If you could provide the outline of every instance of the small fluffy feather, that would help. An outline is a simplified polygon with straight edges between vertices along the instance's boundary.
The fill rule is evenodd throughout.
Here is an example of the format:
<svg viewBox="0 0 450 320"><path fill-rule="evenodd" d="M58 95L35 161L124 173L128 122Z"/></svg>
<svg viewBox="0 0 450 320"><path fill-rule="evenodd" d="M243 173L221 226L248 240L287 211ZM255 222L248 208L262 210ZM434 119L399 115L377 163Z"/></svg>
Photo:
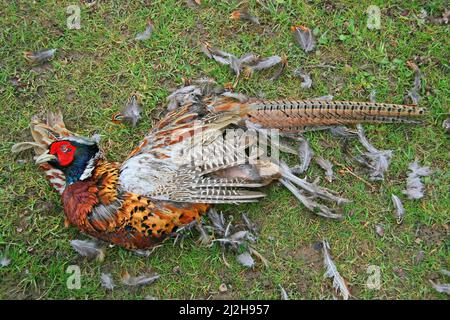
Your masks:
<svg viewBox="0 0 450 320"><path fill-rule="evenodd" d="M101 275L101 283L102 287L103 287L109 290L113 290L115 286L114 282L112 278L111 274L107 274L103 273Z"/></svg>
<svg viewBox="0 0 450 320"><path fill-rule="evenodd" d="M98 247L97 243L93 241L81 240L71 240L70 243L74 250L82 256L84 256L90 259L96 259L99 261L103 261L103 260L105 256L104 251L100 248Z"/></svg>
<svg viewBox="0 0 450 320"><path fill-rule="evenodd" d="M294 37L296 41L301 47L305 52L310 52L314 50L315 46L316 43L315 38L312 32L309 28L302 26L292 26L291 29L294 35Z"/></svg>
<svg viewBox="0 0 450 320"><path fill-rule="evenodd" d="M253 267L255 263L254 260L249 252L245 251L247 252L245 252L241 254L236 257L237 261L242 265L249 268Z"/></svg>
<svg viewBox="0 0 450 320"><path fill-rule="evenodd" d="M136 41L142 41L146 40L150 38L153 32L154 26L153 28L153 24L150 20L147 24L145 31L142 33L137 34L135 38Z"/></svg>
<svg viewBox="0 0 450 320"><path fill-rule="evenodd" d="M432 172L429 167L422 167L418 164L417 160L409 165L410 172L408 175L406 185L406 190L402 191L403 194L407 195L408 199L421 199L424 195L424 186L420 179L422 177L429 176Z"/></svg>

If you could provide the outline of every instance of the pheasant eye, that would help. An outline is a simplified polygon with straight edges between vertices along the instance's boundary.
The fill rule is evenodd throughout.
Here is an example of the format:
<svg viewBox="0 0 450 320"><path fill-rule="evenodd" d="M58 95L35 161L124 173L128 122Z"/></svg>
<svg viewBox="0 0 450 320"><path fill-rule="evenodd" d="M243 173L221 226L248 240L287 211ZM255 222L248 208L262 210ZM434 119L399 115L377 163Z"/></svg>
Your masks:
<svg viewBox="0 0 450 320"><path fill-rule="evenodd" d="M53 143L50 148L50 154L53 154L57 156L59 164L62 166L66 166L70 164L74 159L75 152L77 147L73 146L69 141L62 140L64 141L58 141Z"/></svg>
<svg viewBox="0 0 450 320"><path fill-rule="evenodd" d="M60 149L61 151L65 153L73 151L72 150L72 148L71 148L66 145L62 145Z"/></svg>

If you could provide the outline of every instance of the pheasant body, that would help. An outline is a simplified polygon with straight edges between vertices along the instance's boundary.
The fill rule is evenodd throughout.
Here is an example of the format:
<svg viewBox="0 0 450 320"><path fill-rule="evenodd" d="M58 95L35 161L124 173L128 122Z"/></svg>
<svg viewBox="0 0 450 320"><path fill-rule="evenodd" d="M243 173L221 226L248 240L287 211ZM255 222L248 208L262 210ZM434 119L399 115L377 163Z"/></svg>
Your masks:
<svg viewBox="0 0 450 320"><path fill-rule="evenodd" d="M196 220L214 203L232 203L253 202L265 196L258 189L278 179L295 194L295 185L309 192L315 192L317 198L342 202L342 198L293 175L281 164L265 159L259 159L251 163L243 163L235 156L246 152L252 141L237 145L222 139L227 129L237 128L244 132L251 126L297 133L302 127L375 122L413 122L405 117L419 116L424 113L424 109L411 106L377 103L349 102L310 100L263 100L253 99L243 102L224 97L206 97L184 105L168 113L130 154L123 164L107 162L94 140L77 136L66 129L61 115L51 114L46 124L33 122L32 131L35 142L28 144L35 149L37 159L52 184L62 195L62 200L67 222L87 234L130 249L151 247L174 232L177 228ZM15 147L17 152L25 148L25 142ZM201 146L201 152L197 154L193 146ZM303 202L302 194L298 192L297 197ZM318 210L325 210L323 206L319 206Z"/></svg>
<svg viewBox="0 0 450 320"><path fill-rule="evenodd" d="M145 248L153 246L176 230L180 226L188 224L206 212L208 206L204 204L195 204L187 206L165 203L154 201L148 197L128 192L121 192L118 187L119 167L117 163L111 163L101 160L96 166L90 179L86 181L78 181L66 187L62 195L62 201L67 220L72 225L92 236L130 249Z"/></svg>

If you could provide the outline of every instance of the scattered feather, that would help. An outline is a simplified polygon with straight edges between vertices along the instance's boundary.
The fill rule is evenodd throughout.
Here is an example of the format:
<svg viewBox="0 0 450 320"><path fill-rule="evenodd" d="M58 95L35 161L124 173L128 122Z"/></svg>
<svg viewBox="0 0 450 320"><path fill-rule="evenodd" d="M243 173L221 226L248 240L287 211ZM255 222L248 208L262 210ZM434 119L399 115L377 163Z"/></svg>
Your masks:
<svg viewBox="0 0 450 320"><path fill-rule="evenodd" d="M143 257L149 257L154 251L157 247L154 247L150 250L148 250L136 249L132 251L135 255Z"/></svg>
<svg viewBox="0 0 450 320"><path fill-rule="evenodd" d="M309 74L305 72L301 69L297 69L294 71L294 75L299 78L303 80L302 81L300 85L302 89L307 89L311 88L312 84L312 80Z"/></svg>
<svg viewBox="0 0 450 320"><path fill-rule="evenodd" d="M255 64L254 65L250 65L245 68L244 72L247 77L251 77L254 72L263 70L268 69L282 62L283 60L280 56L276 55L269 57L261 60Z"/></svg>
<svg viewBox="0 0 450 320"><path fill-rule="evenodd" d="M226 65L230 65L231 63L231 59L232 57L236 58L234 55L219 49L211 47L208 43L204 42L203 42L201 46L202 51L208 58L213 59L222 64Z"/></svg>
<svg viewBox="0 0 450 320"><path fill-rule="evenodd" d="M56 52L56 49L52 49L48 50L44 50L35 52L32 52L28 51L24 52L24 56L27 61L32 64L41 64L50 60L53 59Z"/></svg>
<svg viewBox="0 0 450 320"><path fill-rule="evenodd" d="M121 112L114 114L112 118L112 121L116 123L126 123L132 125L134 128L138 122L141 118L142 107L140 105L138 101L137 95L133 95L128 101L124 107Z"/></svg>
<svg viewBox="0 0 450 320"><path fill-rule="evenodd" d="M344 300L348 300L350 293L345 280L341 276L338 271L333 261L329 252L330 247L327 241L323 240L322 246L324 258L324 264L326 268L326 272L324 276L328 277L333 279L333 288L341 294Z"/></svg>
<svg viewBox="0 0 450 320"><path fill-rule="evenodd" d="M142 41L146 40L150 38L153 32L154 27L152 22L150 21L148 21L145 31L143 33L139 33L135 38L134 40L138 41Z"/></svg>
<svg viewBox="0 0 450 320"><path fill-rule="evenodd" d="M102 287L103 287L109 290L113 290L115 285L113 280L111 274L107 274L103 273L101 275L101 283Z"/></svg>
<svg viewBox="0 0 450 320"><path fill-rule="evenodd" d="M422 167L418 164L417 160L409 165L410 172L408 175L406 183L406 190L402 191L403 194L407 195L408 199L421 199L424 195L424 186L420 179L422 177L429 176L432 172L429 167Z"/></svg>
<svg viewBox="0 0 450 320"><path fill-rule="evenodd" d="M318 156L319 157L315 157L315 160L318 165L324 170L325 170L325 177L328 182L332 182L334 175L332 167L333 167L332 163L330 161Z"/></svg>
<svg viewBox="0 0 450 320"><path fill-rule="evenodd" d="M370 93L369 97L369 101L373 103L377 102L376 101L376 90L372 90Z"/></svg>
<svg viewBox="0 0 450 320"><path fill-rule="evenodd" d="M435 290L440 293L444 293L449 295L450 293L450 284L446 283L445 284L441 284L437 283L437 284L430 280L429 280Z"/></svg>
<svg viewBox="0 0 450 320"><path fill-rule="evenodd" d="M281 293L281 300L289 300L288 294L287 293L284 288L280 285L279 286Z"/></svg>
<svg viewBox="0 0 450 320"><path fill-rule="evenodd" d="M225 283L222 283L219 287L219 291L220 293L224 293L228 291L228 289Z"/></svg>
<svg viewBox="0 0 450 320"><path fill-rule="evenodd" d="M74 250L82 256L84 256L90 259L96 259L99 261L103 261L105 256L104 251L103 249L99 248L97 243L93 241L81 240L71 240L70 243Z"/></svg>
<svg viewBox="0 0 450 320"><path fill-rule="evenodd" d="M410 103L416 105L419 103L420 97L419 93L421 86L421 73L419 68L416 64L411 61L408 61L407 64L414 72L414 84L412 89L408 91L404 98L405 103Z"/></svg>
<svg viewBox="0 0 450 320"><path fill-rule="evenodd" d="M216 232L221 236L226 236L226 229L227 231L226 221L222 213L219 214L215 208L211 208L208 212L208 216L214 228L215 233Z"/></svg>
<svg viewBox="0 0 450 320"><path fill-rule="evenodd" d="M230 16L230 19L237 20L243 20L251 22L257 25L260 25L259 19L255 16L249 13L248 10L236 10L232 12Z"/></svg>
<svg viewBox="0 0 450 320"><path fill-rule="evenodd" d="M205 230L201 221L197 221L196 228L199 231L200 235L199 239L200 243L204 245L209 244L211 243L211 239L207 231Z"/></svg>
<svg viewBox="0 0 450 320"><path fill-rule="evenodd" d="M362 153L361 156L354 158L363 165L369 170L370 180L375 181L384 179L384 173L388 170L392 156L392 150L379 150L370 144L365 135L364 130L361 124L357 124L357 133L360 141L362 145L366 148L368 152Z"/></svg>
<svg viewBox="0 0 450 320"><path fill-rule="evenodd" d="M383 237L385 233L385 231L383 227L384 226L378 225L376 225L375 228L375 230L378 236Z"/></svg>
<svg viewBox="0 0 450 320"><path fill-rule="evenodd" d="M238 63L241 65L247 65L255 63L257 60L258 62L259 57L253 53L248 53L246 54L245 54L238 59Z"/></svg>
<svg viewBox="0 0 450 320"><path fill-rule="evenodd" d="M291 182L283 177L280 181L286 188L290 190L293 195L308 209L314 213L323 217L335 219L341 219L342 215L335 213L334 210L328 207L313 200L313 197L308 197Z"/></svg>
<svg viewBox="0 0 450 320"><path fill-rule="evenodd" d="M332 135L341 139L346 140L353 138L354 138L358 135L357 132L354 131L345 126L333 126L329 128L330 132Z"/></svg>
<svg viewBox="0 0 450 320"><path fill-rule="evenodd" d="M333 95L326 95L312 99L315 100L330 101L332 101L334 97Z"/></svg>
<svg viewBox="0 0 450 320"><path fill-rule="evenodd" d="M405 210L401 201L396 195L392 194L391 197L392 197L392 201L394 205L395 209L395 215L398 224L401 224L403 220L405 214Z"/></svg>
<svg viewBox="0 0 450 320"><path fill-rule="evenodd" d="M248 249L249 249L249 253L259 258L266 268L270 267L269 266L269 261L261 254L256 250L253 247L249 246Z"/></svg>
<svg viewBox="0 0 450 320"><path fill-rule="evenodd" d="M251 233L256 236L257 234L258 236L258 229L255 223L252 222L244 212L242 215L242 217L246 226Z"/></svg>
<svg viewBox="0 0 450 320"><path fill-rule="evenodd" d="M253 267L255 263L253 258L252 257L248 251L245 252L241 254L236 257L237 261L242 265L249 268Z"/></svg>
<svg viewBox="0 0 450 320"><path fill-rule="evenodd" d="M147 285L152 283L156 281L160 276L156 274L151 276L146 275L142 275L134 277L130 276L130 274L129 273L125 271L122 275L121 279L122 283L128 286L138 286Z"/></svg>
<svg viewBox="0 0 450 320"><path fill-rule="evenodd" d="M281 77L281 76L284 72L287 66L288 60L287 62L287 57L286 55L282 55L282 60L278 69L270 79L271 81L275 81Z"/></svg>
<svg viewBox="0 0 450 320"><path fill-rule="evenodd" d="M446 276L449 276L450 278L450 271L446 270L447 269L442 269L441 268L440 273Z"/></svg>
<svg viewBox="0 0 450 320"><path fill-rule="evenodd" d="M299 25L301 26L292 26L291 29L294 35L294 38L296 41L301 47L305 52L310 52L314 50L315 46L316 43L315 38L312 32L309 28Z"/></svg>
<svg viewBox="0 0 450 320"><path fill-rule="evenodd" d="M238 93L227 91L223 93L222 92L222 96L229 97L239 101L240 102L244 103L248 101L249 100L248 96L245 95L241 93Z"/></svg>
<svg viewBox="0 0 450 320"><path fill-rule="evenodd" d="M0 260L0 267L6 267L11 263L11 259L10 259L5 256L3 256Z"/></svg>
<svg viewBox="0 0 450 320"><path fill-rule="evenodd" d="M444 10L441 16L439 17L429 17L428 20L430 23L435 24L443 24L447 25L449 23L450 11L448 8L444 8Z"/></svg>
<svg viewBox="0 0 450 320"><path fill-rule="evenodd" d="M301 160L301 162L300 167L298 171L300 174L306 172L306 171L309 167L311 161L314 155L314 153L310 146L308 140L307 142L306 138L301 137L299 140L298 155Z"/></svg>
<svg viewBox="0 0 450 320"><path fill-rule="evenodd" d="M450 133L450 118L448 118L443 122L442 126L444 129L445 133L448 133L446 134Z"/></svg>

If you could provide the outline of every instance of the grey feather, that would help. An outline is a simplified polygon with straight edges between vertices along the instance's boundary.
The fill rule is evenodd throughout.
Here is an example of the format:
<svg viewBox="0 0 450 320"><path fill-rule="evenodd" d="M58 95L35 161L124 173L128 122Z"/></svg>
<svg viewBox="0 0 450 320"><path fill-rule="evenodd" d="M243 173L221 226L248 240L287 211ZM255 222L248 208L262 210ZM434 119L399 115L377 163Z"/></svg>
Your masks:
<svg viewBox="0 0 450 320"><path fill-rule="evenodd" d="M136 95L132 95L132 96L128 101L120 113L123 118L123 122L130 124L134 127L140 119L141 117L142 107L139 105L138 100Z"/></svg>
<svg viewBox="0 0 450 320"><path fill-rule="evenodd" d="M115 286L114 282L112 278L111 274L102 273L101 276L101 283L102 287L103 287L109 290L113 290Z"/></svg>
<svg viewBox="0 0 450 320"><path fill-rule="evenodd" d="M361 124L357 124L357 132L359 139L361 143L368 151L363 153L360 156L355 158L355 160L364 165L369 170L370 180L376 181L377 180L383 180L385 172L388 170L392 156L392 150L379 150L370 144L365 135L364 130Z"/></svg>
<svg viewBox="0 0 450 320"><path fill-rule="evenodd" d="M315 160L318 165L324 170L325 170L325 176L328 182L332 182L334 175L332 167L333 167L332 163L330 161L323 158L319 156L320 157L315 157Z"/></svg>
<svg viewBox="0 0 450 320"><path fill-rule="evenodd" d="M430 282L435 290L440 293L444 293L450 295L450 285L449 283L445 283L443 284L437 283L437 284L430 280Z"/></svg>
<svg viewBox="0 0 450 320"><path fill-rule="evenodd" d="M236 257L237 261L242 265L249 268L253 267L255 263L254 260L249 252L245 251L247 252L245 252L241 254Z"/></svg>
<svg viewBox="0 0 450 320"><path fill-rule="evenodd" d="M301 162L299 170L298 169L299 173L304 173L309 167L311 161L314 155L314 153L310 146L308 141L304 138L300 138L298 150L298 155L302 162Z"/></svg>
<svg viewBox="0 0 450 320"><path fill-rule="evenodd" d="M122 277L121 282L122 280L122 283L128 286L139 286L151 284L155 282L160 276L156 274L151 276L145 275L136 276L136 277L131 276L127 273L125 273Z"/></svg>
<svg viewBox="0 0 450 320"><path fill-rule="evenodd" d="M333 288L341 294L344 300L348 300L350 293L345 281L340 274L337 269L336 265L335 265L329 252L330 247L327 241L323 239L322 245L324 260L324 265L326 269L324 276L328 277L333 279Z"/></svg>
<svg viewBox="0 0 450 320"><path fill-rule="evenodd" d="M403 220L405 214L405 210L401 201L396 195L392 194L391 196L395 209L395 216L397 220L397 223L400 224Z"/></svg>
<svg viewBox="0 0 450 320"><path fill-rule="evenodd" d="M97 259L97 260L101 261L103 260L105 255L103 249L99 248L97 243L93 241L81 240L71 240L70 243L74 250L82 256L84 256L91 259Z"/></svg>
<svg viewBox="0 0 450 320"><path fill-rule="evenodd" d="M294 71L294 75L299 78L303 80L302 81L300 85L301 88L307 89L311 88L312 84L312 80L309 74L305 72L301 69L299 68ZM317 100L319 100L318 98Z"/></svg>
<svg viewBox="0 0 450 320"><path fill-rule="evenodd" d="M287 293L284 288L280 285L279 286L281 293L281 300L289 300L288 294Z"/></svg>
<svg viewBox="0 0 450 320"><path fill-rule="evenodd" d="M7 258L9 257L3 256L2 257L0 260L0 267L6 267L11 263L11 259Z"/></svg>
<svg viewBox="0 0 450 320"><path fill-rule="evenodd" d="M37 64L41 64L50 60L53 59L56 52L56 49L52 49L48 50L45 50L33 52L25 52L25 57L30 63Z"/></svg>
<svg viewBox="0 0 450 320"><path fill-rule="evenodd" d="M315 46L316 43L315 38L310 28L304 27L302 28L298 27L294 27L294 38L296 41L301 47L305 52L310 52L314 50Z"/></svg>
<svg viewBox="0 0 450 320"><path fill-rule="evenodd" d="M408 174L406 185L406 190L402 191L403 194L407 195L408 199L421 199L424 195L424 188L423 184L420 179L422 177L429 176L432 172L429 167L422 167L418 164L418 160L409 165L410 172Z"/></svg>
<svg viewBox="0 0 450 320"><path fill-rule="evenodd" d="M153 32L154 27L153 26L152 22L148 22L148 23L144 32L143 33L139 33L135 38L136 41L142 41L146 40L150 38Z"/></svg>

